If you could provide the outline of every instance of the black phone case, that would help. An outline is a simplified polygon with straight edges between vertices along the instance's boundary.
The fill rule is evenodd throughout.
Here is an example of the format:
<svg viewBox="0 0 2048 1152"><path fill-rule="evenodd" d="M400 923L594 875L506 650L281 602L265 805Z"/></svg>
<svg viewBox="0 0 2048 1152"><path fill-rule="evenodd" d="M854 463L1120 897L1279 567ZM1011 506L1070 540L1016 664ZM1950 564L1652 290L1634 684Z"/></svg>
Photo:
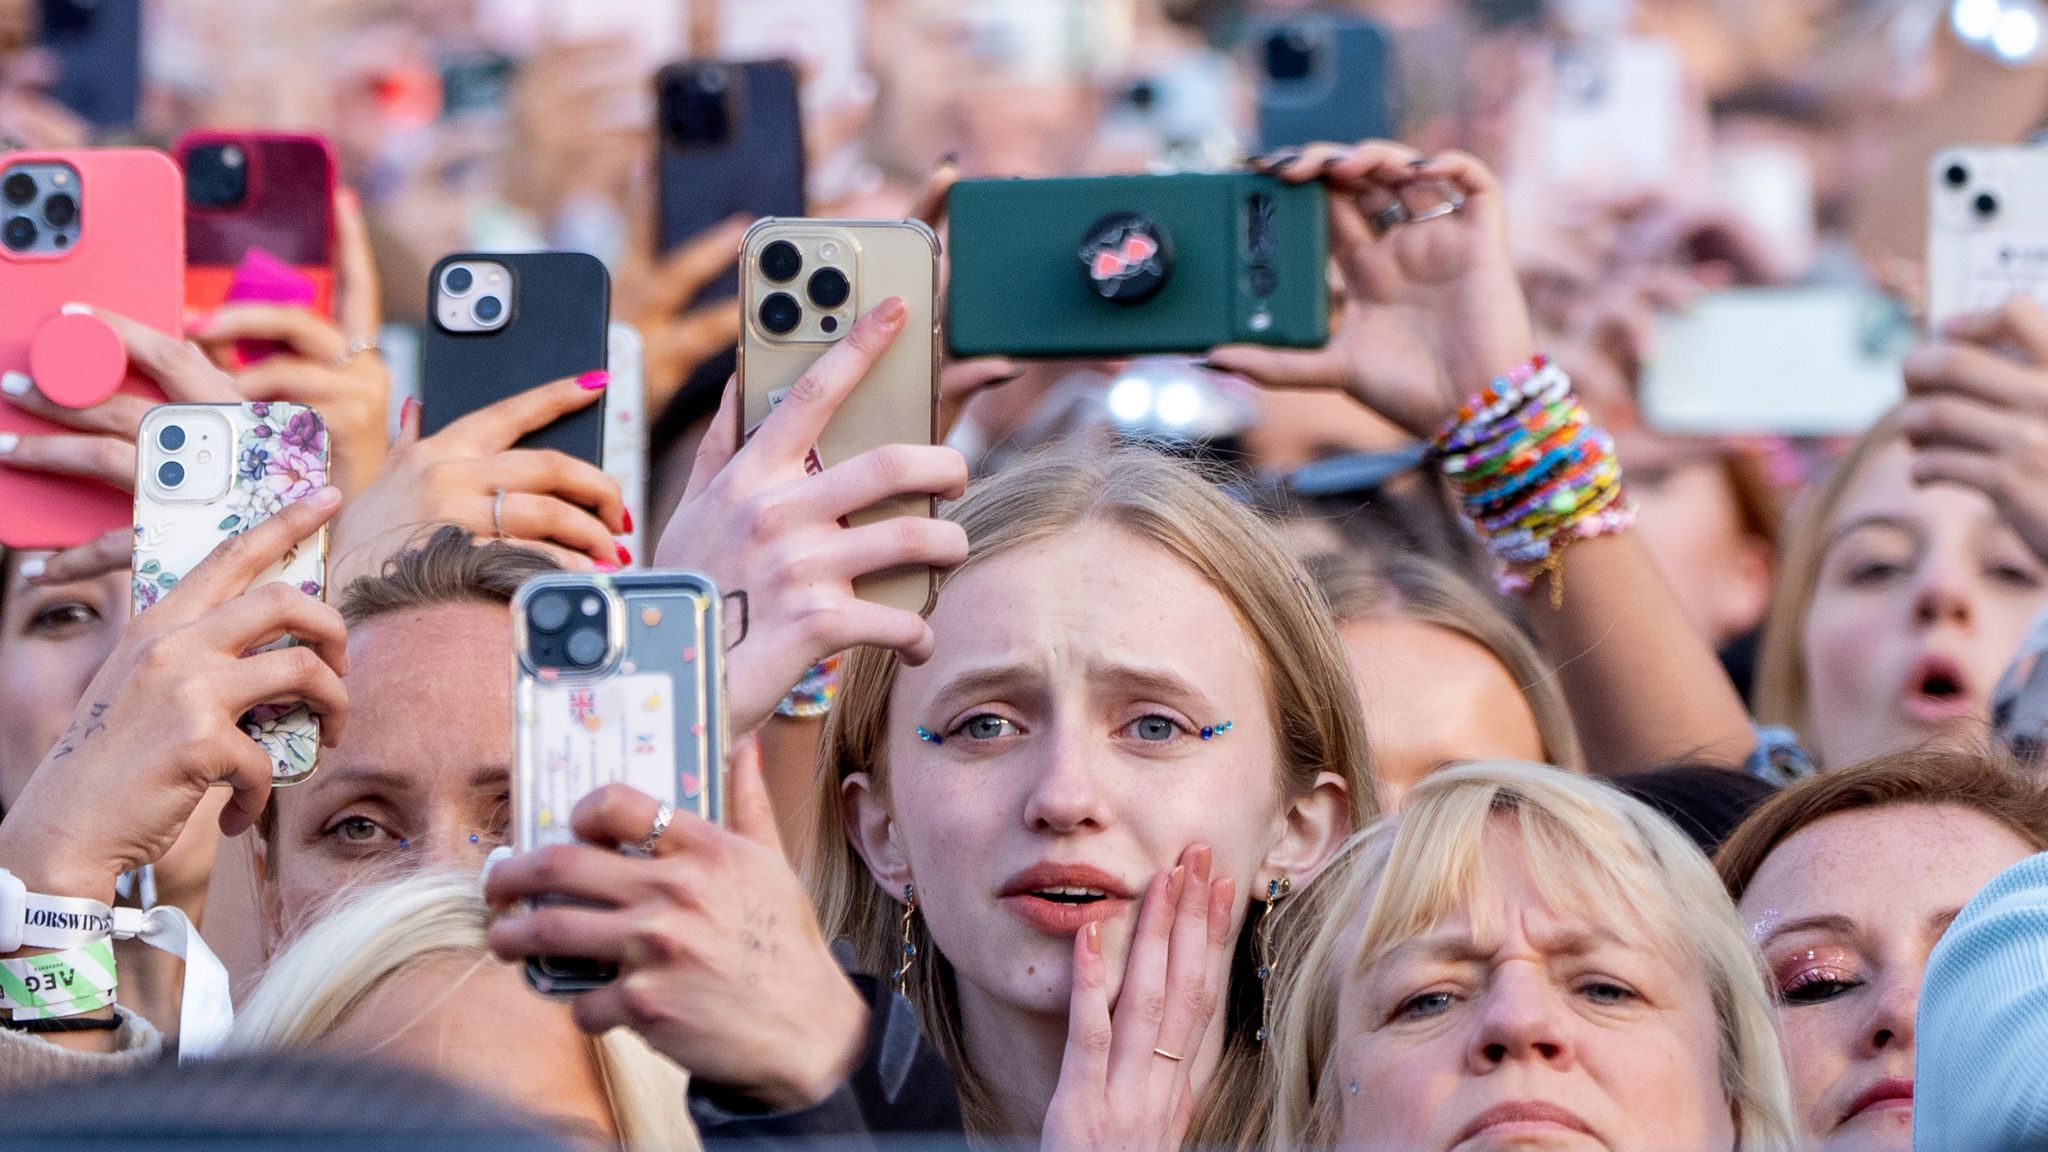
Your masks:
<svg viewBox="0 0 2048 1152"><path fill-rule="evenodd" d="M1392 97L1392 55L1388 38L1374 22L1342 14L1319 11L1269 28L1260 38L1258 117L1260 147L1265 151L1320 142L1348 143L1369 139L1392 139L1397 132ZM1328 54L1325 72L1295 80L1276 79L1267 50L1271 39L1294 29L1321 41L1320 50Z"/></svg>
<svg viewBox="0 0 2048 1152"><path fill-rule="evenodd" d="M432 435L462 416L539 385L608 366L609 276L602 262L590 254L569 252L507 254L470 252L445 256L430 272L429 318L423 340L422 436ZM500 329L485 333L449 333L435 320L443 266L459 260L492 260L507 267L512 279L510 318ZM600 400L521 439L519 448L554 449L601 467L605 404Z"/></svg>
<svg viewBox="0 0 2048 1152"><path fill-rule="evenodd" d="M655 79L658 110L657 157L658 240L663 253L733 216L792 217L805 215L805 166L797 75L785 61L682 61L664 68ZM723 86L723 131L706 140L702 122L704 94L712 84ZM732 298L738 291L737 269L727 272L699 295L698 301Z"/></svg>

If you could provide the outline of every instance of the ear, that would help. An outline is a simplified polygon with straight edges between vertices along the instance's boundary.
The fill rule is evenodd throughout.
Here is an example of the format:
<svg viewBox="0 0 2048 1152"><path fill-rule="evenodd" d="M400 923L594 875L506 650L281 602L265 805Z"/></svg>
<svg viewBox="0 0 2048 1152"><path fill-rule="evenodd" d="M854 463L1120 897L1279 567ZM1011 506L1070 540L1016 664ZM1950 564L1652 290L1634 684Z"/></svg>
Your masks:
<svg viewBox="0 0 2048 1152"><path fill-rule="evenodd" d="M914 882L909 862L894 839L893 821L881 796L867 773L857 772L848 775L841 784L841 811L845 834L862 858L876 882L893 898L901 902L905 886Z"/></svg>
<svg viewBox="0 0 2048 1152"><path fill-rule="evenodd" d="M1259 878L1259 890L1251 894L1255 900L1263 896L1266 883L1286 875L1298 884L1311 878L1330 859L1352 831L1348 783L1338 774L1321 772L1311 790L1288 801L1282 814L1284 825L1281 835L1265 857Z"/></svg>

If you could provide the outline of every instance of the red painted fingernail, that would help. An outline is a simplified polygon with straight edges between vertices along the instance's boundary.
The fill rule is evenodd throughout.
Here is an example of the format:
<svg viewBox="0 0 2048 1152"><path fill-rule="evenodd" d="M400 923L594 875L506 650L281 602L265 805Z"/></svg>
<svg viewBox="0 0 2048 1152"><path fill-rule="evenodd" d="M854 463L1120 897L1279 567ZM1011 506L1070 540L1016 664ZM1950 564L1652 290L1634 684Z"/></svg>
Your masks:
<svg viewBox="0 0 2048 1152"><path fill-rule="evenodd" d="M629 533L633 531L633 520L629 509L622 509L624 531Z"/></svg>
<svg viewBox="0 0 2048 1152"><path fill-rule="evenodd" d="M401 413L401 424L406 424L411 422L417 413L421 403L416 398L407 397L402 404Z"/></svg>
<svg viewBox="0 0 2048 1152"><path fill-rule="evenodd" d="M576 383L586 391L594 391L603 389L608 385L610 377L607 370L594 370L576 377Z"/></svg>
<svg viewBox="0 0 2048 1152"><path fill-rule="evenodd" d="M621 544L616 546L616 551L618 558L618 563L622 566L630 565L632 562L632 555L627 547Z"/></svg>

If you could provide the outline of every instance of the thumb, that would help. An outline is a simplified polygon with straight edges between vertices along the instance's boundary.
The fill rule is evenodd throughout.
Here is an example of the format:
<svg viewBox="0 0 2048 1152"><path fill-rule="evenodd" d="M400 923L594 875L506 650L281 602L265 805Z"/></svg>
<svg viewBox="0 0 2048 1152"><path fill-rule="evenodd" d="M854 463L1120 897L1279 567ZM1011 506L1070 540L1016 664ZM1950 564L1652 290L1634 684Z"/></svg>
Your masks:
<svg viewBox="0 0 2048 1152"><path fill-rule="evenodd" d="M757 738L750 734L736 745L731 755L727 786L727 811L729 827L733 832L774 852L778 858L783 858L783 850L772 804L763 774L760 746Z"/></svg>

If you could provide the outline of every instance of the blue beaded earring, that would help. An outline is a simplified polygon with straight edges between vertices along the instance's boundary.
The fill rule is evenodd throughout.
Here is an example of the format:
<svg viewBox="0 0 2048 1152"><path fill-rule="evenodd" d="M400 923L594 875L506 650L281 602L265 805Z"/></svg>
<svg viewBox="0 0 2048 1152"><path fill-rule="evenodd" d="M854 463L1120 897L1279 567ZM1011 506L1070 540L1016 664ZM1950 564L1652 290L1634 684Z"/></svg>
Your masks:
<svg viewBox="0 0 2048 1152"><path fill-rule="evenodd" d="M1197 734L1201 740L1206 741L1230 731L1234 726L1234 721L1226 721L1220 724L1202 727Z"/></svg>
<svg viewBox="0 0 2048 1152"><path fill-rule="evenodd" d="M940 745L944 743L944 737L920 725L915 730L917 737L923 741L935 745Z"/></svg>

